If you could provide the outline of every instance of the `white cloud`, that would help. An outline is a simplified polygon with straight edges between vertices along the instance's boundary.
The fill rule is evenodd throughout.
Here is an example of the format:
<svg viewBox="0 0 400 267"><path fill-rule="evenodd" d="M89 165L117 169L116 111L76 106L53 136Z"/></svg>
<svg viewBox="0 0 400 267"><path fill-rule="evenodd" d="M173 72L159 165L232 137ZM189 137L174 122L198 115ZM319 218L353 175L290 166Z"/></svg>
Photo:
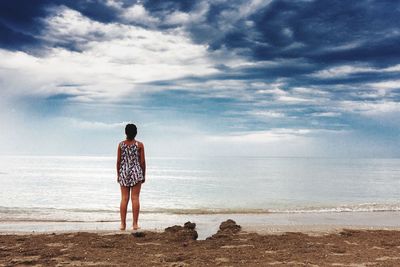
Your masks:
<svg viewBox="0 0 400 267"><path fill-rule="evenodd" d="M294 37L293 36L293 30L287 27L283 29L282 32L283 34L290 38Z"/></svg>
<svg viewBox="0 0 400 267"><path fill-rule="evenodd" d="M121 12L121 17L125 22L132 23L139 23L147 25L152 25L159 22L159 19L150 15L144 7L143 5L139 4L135 4L127 8L123 9L122 14Z"/></svg>
<svg viewBox="0 0 400 267"><path fill-rule="evenodd" d="M166 24L167 25L186 26L192 24L202 24L206 20L206 16L209 10L209 3L206 1L197 1L196 4L191 12L185 13L187 12L182 12L177 10L171 13L165 14L162 23Z"/></svg>
<svg viewBox="0 0 400 267"><path fill-rule="evenodd" d="M324 50L328 51L341 51L353 49L359 47L364 44L365 44L365 41L361 40L356 40L358 41L352 41L338 46L334 46L328 47Z"/></svg>
<svg viewBox="0 0 400 267"><path fill-rule="evenodd" d="M387 81L371 83L369 83L366 85L372 88L380 90L395 89L399 89L400 87L400 80L391 80Z"/></svg>
<svg viewBox="0 0 400 267"><path fill-rule="evenodd" d="M0 78L3 82L5 93L11 95L22 95L26 94L47 96L61 93L77 95L76 100L87 101L98 99L108 100L119 99L127 95L136 94L145 89L142 84L154 81L176 79L188 76L199 76L217 73L213 62L207 50L207 46L195 44L180 30L165 32L144 29L136 26L113 23L106 24L93 21L76 11L64 7L45 20L47 25L41 37L51 44L64 43L68 40L74 42L81 52L75 52L60 47L48 49L44 55L37 56L21 52L8 51L0 49ZM66 84L75 86L62 86Z"/></svg>
<svg viewBox="0 0 400 267"><path fill-rule="evenodd" d="M293 104L309 104L318 105L325 104L330 101L330 93L316 88L296 87L290 88L290 90L283 90L287 85L283 82L276 82L274 83L266 84L265 83L263 87L261 83L256 86L260 88L256 92L262 95L269 95L273 98L275 103L281 103L290 105Z"/></svg>
<svg viewBox="0 0 400 267"><path fill-rule="evenodd" d="M270 95L283 96L289 94L284 90L281 88L286 84L282 82L268 83L264 83L258 82L260 83L253 83L253 84L256 88L260 88L257 91L258 94L265 94Z"/></svg>
<svg viewBox="0 0 400 267"><path fill-rule="evenodd" d="M309 104L313 103L318 104L319 100L320 99L312 98L308 98L297 96L283 95L285 96L280 96L276 98L276 101L282 102L288 104Z"/></svg>
<svg viewBox="0 0 400 267"><path fill-rule="evenodd" d="M389 67L383 69L383 71L390 72L400 72L400 64L399 64Z"/></svg>
<svg viewBox="0 0 400 267"><path fill-rule="evenodd" d="M227 9L222 10L219 16L218 23L218 29L224 31L228 31L234 29L236 22L242 19L245 19L255 12L270 4L273 1L269 0L249 0L251 1L246 1L242 4L238 6Z"/></svg>
<svg viewBox="0 0 400 267"><path fill-rule="evenodd" d="M320 90L315 88L309 87L293 87L292 89L291 87L291 92L297 94L313 96L324 96L324 97L329 95L329 92Z"/></svg>
<svg viewBox="0 0 400 267"><path fill-rule="evenodd" d="M96 121L89 121L73 118L60 118L60 120L61 120L67 124L77 128L91 130L97 130L118 129L122 129L124 128L126 124L131 123L129 122L124 122L126 121L113 123L108 123Z"/></svg>
<svg viewBox="0 0 400 267"><path fill-rule="evenodd" d="M224 143L224 142L247 143L269 143L286 141L295 139L300 137L304 137L309 134L313 132L313 130L307 129L295 129L278 128L265 131L244 132L227 135L219 136L209 136L207 140L215 142L220 142Z"/></svg>
<svg viewBox="0 0 400 267"><path fill-rule="evenodd" d="M117 0L106 0L105 3L106 5L117 9L121 9L123 7L123 3L121 1Z"/></svg>
<svg viewBox="0 0 400 267"><path fill-rule="evenodd" d="M262 118L282 118L286 117L285 113L274 111L263 111L259 110L261 111L253 111L249 113L251 115Z"/></svg>
<svg viewBox="0 0 400 267"><path fill-rule="evenodd" d="M191 18L190 14L184 12L176 11L167 16L164 21L167 24L172 25L185 24L191 21L190 18Z"/></svg>
<svg viewBox="0 0 400 267"><path fill-rule="evenodd" d="M393 66L385 68L375 68L368 66L349 65L345 65L337 66L322 70L310 74L310 76L320 78L332 78L343 77L363 72L370 73L394 72L400 72L400 64L398 64Z"/></svg>
<svg viewBox="0 0 400 267"><path fill-rule="evenodd" d="M373 69L369 67L360 67L349 65L343 65L345 66L340 66L329 68L324 70L318 71L310 75L310 76L314 77L323 78L333 78L337 77L344 76L361 72L369 72L373 71Z"/></svg>
<svg viewBox="0 0 400 267"><path fill-rule="evenodd" d="M337 117L341 115L341 113L339 112L321 112L317 113L313 113L312 115L316 117Z"/></svg>
<svg viewBox="0 0 400 267"><path fill-rule="evenodd" d="M287 51L288 50L302 48L306 46L304 43L300 42L296 42L298 41L294 42L293 42L289 45L283 48L283 50Z"/></svg>
<svg viewBox="0 0 400 267"><path fill-rule="evenodd" d="M400 112L400 102L389 101L381 100L383 101L376 102L372 102L350 101L341 101L339 104L339 108L345 112L351 112L358 113L369 116L380 115L387 113L396 113Z"/></svg>

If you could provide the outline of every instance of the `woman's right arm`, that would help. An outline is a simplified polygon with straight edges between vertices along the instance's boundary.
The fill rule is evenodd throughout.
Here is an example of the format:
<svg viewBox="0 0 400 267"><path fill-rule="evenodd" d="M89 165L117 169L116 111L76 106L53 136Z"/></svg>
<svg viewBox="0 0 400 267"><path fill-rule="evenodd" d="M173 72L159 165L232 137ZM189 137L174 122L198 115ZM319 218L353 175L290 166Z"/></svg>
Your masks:
<svg viewBox="0 0 400 267"><path fill-rule="evenodd" d="M118 145L117 154L117 161L116 165L117 175L117 182L119 182L119 171L121 163L121 150L120 145Z"/></svg>

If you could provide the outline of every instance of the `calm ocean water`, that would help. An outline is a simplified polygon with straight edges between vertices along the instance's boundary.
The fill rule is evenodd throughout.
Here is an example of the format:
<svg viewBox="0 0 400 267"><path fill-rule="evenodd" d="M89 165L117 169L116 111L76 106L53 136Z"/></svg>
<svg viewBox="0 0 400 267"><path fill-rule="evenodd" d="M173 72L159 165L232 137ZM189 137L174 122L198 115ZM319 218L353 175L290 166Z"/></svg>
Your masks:
<svg viewBox="0 0 400 267"><path fill-rule="evenodd" d="M400 211L400 159L275 158L229 157L211 157L202 159L186 158L147 158L148 169L147 180L142 188L141 201L143 213L168 214L249 213L286 212L330 212L353 211ZM20 220L69 221L118 221L119 195L119 186L116 182L115 159L110 157L4 157L0 158L0 221Z"/></svg>

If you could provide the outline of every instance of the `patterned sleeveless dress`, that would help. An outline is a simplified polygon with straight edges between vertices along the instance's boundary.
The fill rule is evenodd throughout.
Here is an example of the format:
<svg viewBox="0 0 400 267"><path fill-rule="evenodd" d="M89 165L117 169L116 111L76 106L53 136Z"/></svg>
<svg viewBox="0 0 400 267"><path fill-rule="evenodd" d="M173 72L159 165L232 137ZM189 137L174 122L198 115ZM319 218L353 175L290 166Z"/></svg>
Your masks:
<svg viewBox="0 0 400 267"><path fill-rule="evenodd" d="M136 140L132 145L128 145L123 142L119 144L121 151L121 161L119 171L119 181L120 185L127 187L131 187L139 183L144 181L143 172L140 165L139 160L139 155L138 144Z"/></svg>

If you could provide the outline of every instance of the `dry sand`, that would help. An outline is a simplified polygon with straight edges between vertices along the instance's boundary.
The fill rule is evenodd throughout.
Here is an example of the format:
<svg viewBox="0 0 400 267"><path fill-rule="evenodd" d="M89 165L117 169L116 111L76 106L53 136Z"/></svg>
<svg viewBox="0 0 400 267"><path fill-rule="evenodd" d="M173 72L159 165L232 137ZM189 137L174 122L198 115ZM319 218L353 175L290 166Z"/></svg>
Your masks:
<svg viewBox="0 0 400 267"><path fill-rule="evenodd" d="M89 233L85 232L12 235L0 235L0 266L28 265L71 266L77 265L116 266L400 266L400 231L376 230L345 230L317 235L309 235L298 232L289 232L281 234L263 235L243 231L232 220L222 223L218 232L205 240L196 240L197 234L193 224L189 224L167 228L164 232L141 232L131 233L127 231L118 233Z"/></svg>

